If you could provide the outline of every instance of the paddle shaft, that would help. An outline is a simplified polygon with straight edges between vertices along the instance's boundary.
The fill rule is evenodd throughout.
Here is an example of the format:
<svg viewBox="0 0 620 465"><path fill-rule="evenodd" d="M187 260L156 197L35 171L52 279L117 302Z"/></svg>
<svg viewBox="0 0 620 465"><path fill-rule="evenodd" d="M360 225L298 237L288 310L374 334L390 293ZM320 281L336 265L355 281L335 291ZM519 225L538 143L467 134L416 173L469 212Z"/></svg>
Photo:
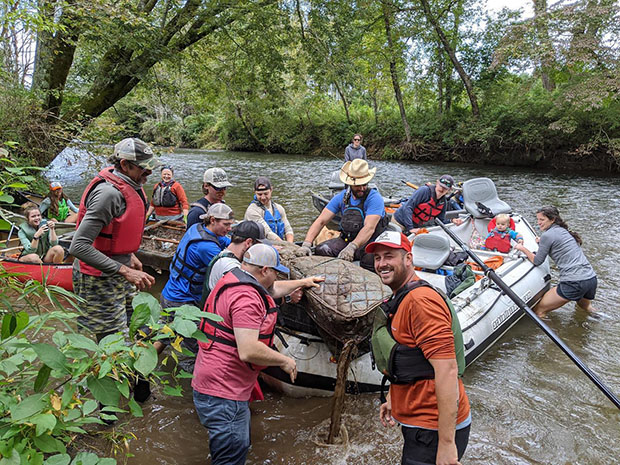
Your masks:
<svg viewBox="0 0 620 465"><path fill-rule="evenodd" d="M438 219L436 218L435 223L441 227L482 269L487 276L521 309L533 320L536 325L540 327L543 331L577 366L616 407L620 410L620 401L605 383L560 339L545 322L541 320L531 308L496 274L494 270L488 267L459 237Z"/></svg>
<svg viewBox="0 0 620 465"><path fill-rule="evenodd" d="M418 188L418 186L414 184L404 180L400 180L409 187L415 190L419 189Z"/></svg>

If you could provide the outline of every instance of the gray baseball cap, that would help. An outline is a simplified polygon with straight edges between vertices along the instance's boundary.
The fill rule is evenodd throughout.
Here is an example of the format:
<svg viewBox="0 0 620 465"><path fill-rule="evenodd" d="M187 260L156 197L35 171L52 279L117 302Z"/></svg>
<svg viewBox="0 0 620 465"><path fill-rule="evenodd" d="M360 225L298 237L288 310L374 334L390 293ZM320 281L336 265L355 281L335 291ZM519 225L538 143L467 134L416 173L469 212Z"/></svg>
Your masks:
<svg viewBox="0 0 620 465"><path fill-rule="evenodd" d="M122 140L115 145L113 154L109 161L114 162L123 159L131 161L140 167L144 169L152 170L161 165L155 156L151 147L143 141L137 138L127 138Z"/></svg>
<svg viewBox="0 0 620 465"><path fill-rule="evenodd" d="M266 244L255 244L246 251L242 260L246 263L262 267L270 267L281 273L289 274L290 270L280 263L279 254L275 248Z"/></svg>
<svg viewBox="0 0 620 465"><path fill-rule="evenodd" d="M211 205L206 213L199 216L200 219L203 220L209 217L212 217L216 219L227 220L233 219L233 210L227 205L223 203L216 203Z"/></svg>
<svg viewBox="0 0 620 465"><path fill-rule="evenodd" d="M204 172L203 179L203 183L208 183L212 185L217 188L231 187L232 185L228 180L227 174L223 169L219 168L209 168Z"/></svg>

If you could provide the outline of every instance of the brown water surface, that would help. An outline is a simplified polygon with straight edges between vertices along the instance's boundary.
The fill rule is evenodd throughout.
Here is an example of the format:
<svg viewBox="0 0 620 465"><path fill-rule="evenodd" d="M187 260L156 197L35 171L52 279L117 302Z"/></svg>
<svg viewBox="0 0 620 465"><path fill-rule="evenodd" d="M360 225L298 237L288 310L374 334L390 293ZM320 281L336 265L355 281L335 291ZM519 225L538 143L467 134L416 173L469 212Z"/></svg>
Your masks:
<svg viewBox="0 0 620 465"><path fill-rule="evenodd" d="M463 464L617 464L620 439L620 413L530 320L524 318L465 373L464 380L472 407L472 433ZM379 161L370 163L378 168L375 180L384 195L407 196L412 192L400 180L421 184L449 172L459 181L486 175L495 181L500 197L535 225L535 209L548 203L557 206L570 227L583 235L585 252L598 274L597 314L589 315L569 304L551 314L548 324L616 393L620 395L620 325L618 260L620 256L620 206L618 177L592 176L575 173L551 173L522 169ZM328 429L331 400L319 398L293 399L268 391L265 401L252 404L252 444L248 464L399 464L401 443L399 430L382 428L378 420L378 401L376 394L348 398L344 422L349 440L342 446L324 446L321 439ZM253 180L259 175L269 175L275 187L274 199L285 206L299 240L318 213L310 206L310 191L321 191L340 161L330 158L182 150L162 157L175 168L175 178L183 185L191 202L199 198L203 170L216 166L225 168L233 185L225 198L240 219L252 196ZM175 464L208 464L208 443L206 430L198 423L188 383L185 398L169 398L158 392L146 403L144 419L131 419L126 427L138 437L130 443L135 457L128 462L135 465ZM63 182L66 191L76 203L94 172L79 162L66 169L66 158L60 157L51 167L49 178Z"/></svg>

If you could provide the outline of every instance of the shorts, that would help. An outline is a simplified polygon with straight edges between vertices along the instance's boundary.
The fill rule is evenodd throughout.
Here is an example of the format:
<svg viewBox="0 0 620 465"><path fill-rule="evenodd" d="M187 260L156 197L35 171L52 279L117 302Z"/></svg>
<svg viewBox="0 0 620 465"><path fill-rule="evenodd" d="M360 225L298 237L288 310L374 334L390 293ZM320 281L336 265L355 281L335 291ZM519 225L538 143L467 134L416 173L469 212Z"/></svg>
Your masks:
<svg viewBox="0 0 620 465"><path fill-rule="evenodd" d="M120 331L127 331L129 322L133 313L132 300L138 292L136 286L130 283L118 274L110 276L93 276L84 274L74 269L72 275L75 294L84 299L86 303L80 304L82 314L77 318L78 328L86 329L96 334L113 333Z"/></svg>
<svg viewBox="0 0 620 465"><path fill-rule="evenodd" d="M438 431L420 428L403 426L402 431L404 442L401 465L431 465L436 463L436 458L438 446ZM458 460L460 460L464 454L468 444L471 425L465 427L455 431L455 442L457 449Z"/></svg>
<svg viewBox="0 0 620 465"><path fill-rule="evenodd" d="M560 282L557 287L557 292L560 297L570 301L578 301L584 298L588 300L592 300L595 298L597 286L597 278L595 275L594 277L580 281Z"/></svg>

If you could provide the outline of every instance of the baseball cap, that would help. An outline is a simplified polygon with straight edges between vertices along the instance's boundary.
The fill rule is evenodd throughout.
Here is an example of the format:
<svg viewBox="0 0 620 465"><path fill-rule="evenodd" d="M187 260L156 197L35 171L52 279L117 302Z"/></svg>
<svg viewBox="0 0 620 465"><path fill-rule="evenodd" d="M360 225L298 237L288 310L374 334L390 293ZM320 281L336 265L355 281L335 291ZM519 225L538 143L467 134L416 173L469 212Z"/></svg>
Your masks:
<svg viewBox="0 0 620 465"><path fill-rule="evenodd" d="M122 159L128 160L133 162L140 167L144 169L152 170L159 166L159 162L154 156L153 149L143 141L137 138L127 138L122 140L115 145L113 155L110 160L112 162Z"/></svg>
<svg viewBox="0 0 620 465"><path fill-rule="evenodd" d="M204 172L203 179L203 183L208 183L212 185L217 188L231 187L232 185L228 180L227 174L223 169L219 168L209 168Z"/></svg>
<svg viewBox="0 0 620 465"><path fill-rule="evenodd" d="M365 249L365 253L374 253L375 248L379 245L381 245L396 249L402 249L408 252L412 251L411 244L408 238L403 233L395 231L383 231L375 240L375 241L367 245Z"/></svg>
<svg viewBox="0 0 620 465"><path fill-rule="evenodd" d="M60 182L51 182L50 185L50 190L53 190L62 189L62 186Z"/></svg>
<svg viewBox="0 0 620 465"><path fill-rule="evenodd" d="M200 219L203 220L209 217L212 217L216 219L228 220L233 219L233 210L227 205L223 203L216 203L211 205L206 213L199 216Z"/></svg>
<svg viewBox="0 0 620 465"><path fill-rule="evenodd" d="M250 238L256 241L261 242L266 238L264 229L259 223L250 220L246 220L241 222L235 226L232 230L232 236L240 237L246 239Z"/></svg>
<svg viewBox="0 0 620 465"><path fill-rule="evenodd" d="M254 190L264 190L271 189L272 187L270 181L267 177L261 176L256 179L256 180L254 184ZM264 186L263 187L259 189L260 186Z"/></svg>
<svg viewBox="0 0 620 465"><path fill-rule="evenodd" d="M450 189L454 186L455 182L453 177L450 175L442 175L439 179L439 183L444 187L448 189Z"/></svg>
<svg viewBox="0 0 620 465"><path fill-rule="evenodd" d="M274 269L279 272L287 274L291 271L288 268L281 264L279 258L279 254L275 248L266 244L255 244L246 251L242 260L246 263L262 267L269 267Z"/></svg>

